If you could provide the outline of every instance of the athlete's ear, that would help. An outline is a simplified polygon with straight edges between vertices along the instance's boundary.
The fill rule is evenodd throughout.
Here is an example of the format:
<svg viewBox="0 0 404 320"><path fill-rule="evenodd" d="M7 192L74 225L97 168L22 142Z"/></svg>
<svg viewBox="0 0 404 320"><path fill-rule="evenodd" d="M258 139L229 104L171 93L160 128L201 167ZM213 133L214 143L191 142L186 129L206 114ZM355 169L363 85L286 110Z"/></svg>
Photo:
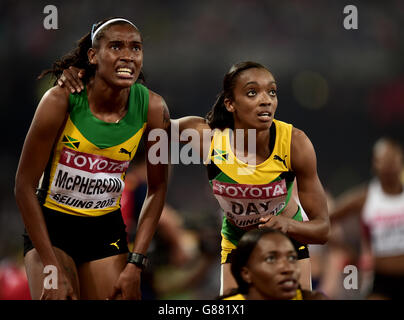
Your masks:
<svg viewBox="0 0 404 320"><path fill-rule="evenodd" d="M224 104L226 108L226 110L230 112L234 112L235 111L232 100L229 98L225 98L224 100Z"/></svg>
<svg viewBox="0 0 404 320"><path fill-rule="evenodd" d="M96 51L94 48L89 48L87 53L88 57L89 63L94 65L97 64L97 60Z"/></svg>
<svg viewBox="0 0 404 320"><path fill-rule="evenodd" d="M242 267L241 271L240 273L242 278L246 283L251 284L251 274L249 269L247 268L249 267Z"/></svg>

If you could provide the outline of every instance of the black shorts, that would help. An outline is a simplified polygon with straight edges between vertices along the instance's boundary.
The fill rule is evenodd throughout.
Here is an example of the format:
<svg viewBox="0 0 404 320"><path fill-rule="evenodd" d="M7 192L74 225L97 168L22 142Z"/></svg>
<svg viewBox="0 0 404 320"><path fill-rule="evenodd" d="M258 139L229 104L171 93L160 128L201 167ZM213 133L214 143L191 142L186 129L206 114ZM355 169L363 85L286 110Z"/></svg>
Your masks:
<svg viewBox="0 0 404 320"><path fill-rule="evenodd" d="M374 277L372 294L379 294L391 299L396 300L404 298L404 290L403 292L404 284L404 275L386 275L375 272Z"/></svg>
<svg viewBox="0 0 404 320"><path fill-rule="evenodd" d="M304 244L292 238L290 238L291 241L294 246L298 256L298 260L300 260L305 259L310 257L309 252L308 245L306 244Z"/></svg>
<svg viewBox="0 0 404 320"><path fill-rule="evenodd" d="M62 250L66 253L78 264L128 252L126 228L120 209L102 216L94 217L84 217L71 215L52 210L42 206L42 209L49 235L52 245ZM33 244L26 231L23 233L24 243L24 256L29 251L34 248Z"/></svg>

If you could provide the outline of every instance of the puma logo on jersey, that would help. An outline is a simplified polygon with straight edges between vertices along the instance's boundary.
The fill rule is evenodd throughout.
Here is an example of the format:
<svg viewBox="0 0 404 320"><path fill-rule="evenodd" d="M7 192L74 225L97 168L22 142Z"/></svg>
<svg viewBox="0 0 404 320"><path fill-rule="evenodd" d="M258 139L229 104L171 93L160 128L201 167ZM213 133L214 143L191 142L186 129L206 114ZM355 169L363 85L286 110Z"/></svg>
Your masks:
<svg viewBox="0 0 404 320"><path fill-rule="evenodd" d="M121 240L119 239L115 242L109 244L112 246L115 246L119 251L119 247L117 243Z"/></svg>
<svg viewBox="0 0 404 320"><path fill-rule="evenodd" d="M299 250L303 250L307 247L304 246L302 246L297 249Z"/></svg>
<svg viewBox="0 0 404 320"><path fill-rule="evenodd" d="M136 144L133 149L130 151L129 151L124 148L120 148L119 152L117 153L120 153L127 154L129 157L130 160L131 158L132 153L136 146Z"/></svg>
<svg viewBox="0 0 404 320"><path fill-rule="evenodd" d="M277 160L282 162L285 166L286 167L287 167L286 162L286 160L287 154L283 160L280 156L276 155L274 157L274 160Z"/></svg>
<svg viewBox="0 0 404 320"><path fill-rule="evenodd" d="M131 152L126 150L125 148L120 148L119 153L121 153L129 155L130 159L131 157Z"/></svg>

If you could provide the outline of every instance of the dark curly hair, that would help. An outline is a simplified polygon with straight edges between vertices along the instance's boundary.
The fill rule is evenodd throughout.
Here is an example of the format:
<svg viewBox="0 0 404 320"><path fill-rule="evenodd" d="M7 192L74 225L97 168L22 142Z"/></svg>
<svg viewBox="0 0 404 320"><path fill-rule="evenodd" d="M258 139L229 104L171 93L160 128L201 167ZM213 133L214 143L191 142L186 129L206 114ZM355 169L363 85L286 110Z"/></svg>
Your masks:
<svg viewBox="0 0 404 320"><path fill-rule="evenodd" d="M93 42L91 39L91 32L86 33L84 36L77 41L77 47L66 54L60 59L55 61L52 66L52 68L44 70L38 77L39 80L48 74L53 75L56 79L53 85L57 85L57 80L62 74L64 70L72 66L85 70L84 76L82 80L86 84L95 74L95 66L89 63L87 53L91 47L97 48L99 44L99 40L105 35L105 31L112 25L126 24L128 22L122 21L116 21L108 25L98 32ZM101 25L110 20L122 17L112 17L100 21L93 26L93 31L96 31ZM145 78L143 72L141 71L137 80L137 82L145 83ZM139 33L141 32L137 29Z"/></svg>

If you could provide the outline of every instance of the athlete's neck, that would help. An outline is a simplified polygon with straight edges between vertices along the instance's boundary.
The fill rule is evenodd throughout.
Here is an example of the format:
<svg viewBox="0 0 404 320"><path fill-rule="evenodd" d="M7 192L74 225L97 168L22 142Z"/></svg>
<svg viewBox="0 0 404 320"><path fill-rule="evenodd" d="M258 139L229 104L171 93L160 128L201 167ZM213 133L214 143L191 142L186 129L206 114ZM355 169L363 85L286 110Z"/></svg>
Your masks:
<svg viewBox="0 0 404 320"><path fill-rule="evenodd" d="M98 113L105 113L109 114L114 113L122 114L126 110L127 106L128 97L129 97L130 88L114 88L109 85L99 77L94 77L96 78L91 79L87 86L87 92L89 104L91 111Z"/></svg>
<svg viewBox="0 0 404 320"><path fill-rule="evenodd" d="M253 150L249 144L254 143L255 145L255 154L257 163L264 161L269 157L269 142L270 134L269 129L261 130L250 131L250 136L248 128L241 128L235 124L234 135L234 148L235 154L239 154L245 157L249 157L249 150ZM240 139L244 139L241 143ZM238 138L239 142L236 142Z"/></svg>

